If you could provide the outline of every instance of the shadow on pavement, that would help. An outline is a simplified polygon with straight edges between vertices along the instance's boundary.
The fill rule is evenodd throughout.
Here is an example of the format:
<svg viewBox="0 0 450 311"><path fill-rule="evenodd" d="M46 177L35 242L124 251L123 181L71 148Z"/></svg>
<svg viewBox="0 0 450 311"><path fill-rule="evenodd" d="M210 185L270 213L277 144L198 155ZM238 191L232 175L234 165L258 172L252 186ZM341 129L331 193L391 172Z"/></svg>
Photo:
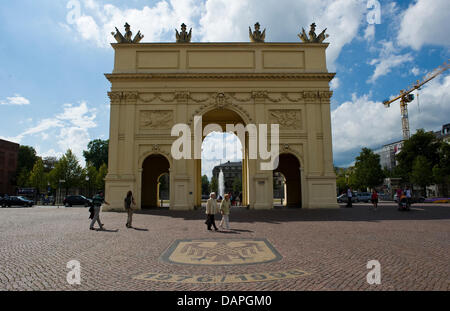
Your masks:
<svg viewBox="0 0 450 311"><path fill-rule="evenodd" d="M249 210L245 208L231 208L230 223L236 222L251 223L255 222L280 223L294 221L364 221L373 222L389 220L425 220L450 219L450 204L436 205L415 204L411 206L411 211L404 212L398 211L395 204L390 203L379 205L378 210L373 210L372 205L368 204L353 204L353 208L347 208L343 205L335 209L310 209L290 208L267 210ZM153 209L137 211L134 213L142 215L177 218L181 218L187 220L205 220L204 208L190 211L173 211L166 209ZM221 220L220 214L215 221Z"/></svg>
<svg viewBox="0 0 450 311"><path fill-rule="evenodd" d="M137 231L150 231L148 229L142 228L133 227L129 229L133 229Z"/></svg>

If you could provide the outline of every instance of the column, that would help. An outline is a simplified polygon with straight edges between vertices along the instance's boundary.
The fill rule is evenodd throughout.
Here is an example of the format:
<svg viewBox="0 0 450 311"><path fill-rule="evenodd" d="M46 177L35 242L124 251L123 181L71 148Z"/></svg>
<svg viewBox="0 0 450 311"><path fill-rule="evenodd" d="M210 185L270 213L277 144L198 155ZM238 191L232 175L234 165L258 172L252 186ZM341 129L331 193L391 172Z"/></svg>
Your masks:
<svg viewBox="0 0 450 311"><path fill-rule="evenodd" d="M122 97L122 92L109 92L108 95L110 99L110 123L109 148L108 173L109 177L113 177L117 174L118 166L118 147L119 125L119 117L120 113L119 110Z"/></svg>
<svg viewBox="0 0 450 311"><path fill-rule="evenodd" d="M333 164L332 149L332 137L331 122L330 103L330 99L333 93L334 92L320 92L320 97L322 109L322 120L323 130L322 128L323 136L323 143L324 161L323 166L324 164L324 176L335 176Z"/></svg>
<svg viewBox="0 0 450 311"><path fill-rule="evenodd" d="M123 167L125 172L126 178L134 179L134 169L136 165L134 162L135 160L134 154L135 152L135 148L134 144L135 140L135 124L137 123L136 116L136 107L138 96L138 92L124 92L123 97L125 105L126 116L125 133L125 149L124 160L125 162Z"/></svg>

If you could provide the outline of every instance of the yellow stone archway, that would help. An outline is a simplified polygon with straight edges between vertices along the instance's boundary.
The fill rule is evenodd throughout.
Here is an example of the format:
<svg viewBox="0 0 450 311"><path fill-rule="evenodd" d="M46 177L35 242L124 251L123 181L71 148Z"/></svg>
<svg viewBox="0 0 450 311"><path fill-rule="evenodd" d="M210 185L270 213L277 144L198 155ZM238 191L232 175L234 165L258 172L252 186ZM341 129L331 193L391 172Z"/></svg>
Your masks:
<svg viewBox="0 0 450 311"><path fill-rule="evenodd" d="M300 182L301 204L303 208L337 207L332 152L330 104L331 93L329 83L335 75L327 70L325 53L328 43L300 43L130 43L112 44L115 51L114 71L106 76L111 83L109 95L111 103L110 121L109 170L106 179L106 198L112 209L123 209L123 196L130 189L134 191L140 209L145 196L143 175L145 158L152 154L162 154L170 164L170 210L192 210L198 203L201 184L199 159L174 159L171 154L171 145L178 138L171 135L171 129L176 124L188 124L194 142L194 116L205 116L203 123L232 122L238 119L245 124L280 124L279 152L294 154L300 164ZM261 159L249 159L248 148L244 148L245 167L243 176L246 182L246 202L251 209L269 209L273 207L273 171L261 170Z"/></svg>

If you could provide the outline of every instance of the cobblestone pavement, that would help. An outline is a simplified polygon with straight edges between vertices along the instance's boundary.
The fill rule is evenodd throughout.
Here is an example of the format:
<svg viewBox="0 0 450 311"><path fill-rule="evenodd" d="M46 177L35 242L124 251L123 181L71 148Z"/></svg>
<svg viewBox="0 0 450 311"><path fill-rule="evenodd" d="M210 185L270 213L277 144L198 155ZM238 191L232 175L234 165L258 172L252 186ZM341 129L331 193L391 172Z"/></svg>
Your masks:
<svg viewBox="0 0 450 311"><path fill-rule="evenodd" d="M411 212L399 212L393 203L382 203L378 211L372 211L369 204L355 204L353 208L341 208L333 210L284 210L254 211L234 208L230 217L232 232L210 232L205 229L203 211L178 212L165 210L148 211L134 215L134 229L125 229L126 213L101 213L102 221L108 231L90 231L87 208L0 208L0 290L281 290L450 290L450 204L414 205ZM162 261L160 257L177 239L202 239L259 238L267 239L283 258L274 262L249 265L223 266L213 266L183 265ZM137 279L138 275L149 273L216 276L221 275L277 272L296 269L308 272L301 277L258 282L214 284L202 283L174 283ZM381 285L369 285L365 278L369 271L366 266L369 260L378 260L381 265ZM69 285L65 278L69 270L66 265L71 260L78 260L81 264L81 285Z"/></svg>

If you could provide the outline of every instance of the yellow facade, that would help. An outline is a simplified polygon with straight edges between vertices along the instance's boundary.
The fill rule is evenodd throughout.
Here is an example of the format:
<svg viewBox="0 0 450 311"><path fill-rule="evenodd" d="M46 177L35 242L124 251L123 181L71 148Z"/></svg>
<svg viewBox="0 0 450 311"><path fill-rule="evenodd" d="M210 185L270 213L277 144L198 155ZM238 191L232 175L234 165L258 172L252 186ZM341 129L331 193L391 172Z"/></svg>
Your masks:
<svg viewBox="0 0 450 311"><path fill-rule="evenodd" d="M293 176L287 184L288 190L303 208L324 208L337 207L335 178L332 155L330 100L332 93L329 88L329 83L335 74L327 72L325 52L328 44L318 43L143 43L139 44L112 44L115 51L114 71L106 76L112 85L109 94L111 102L110 129L109 170L106 180L106 200L111 203L111 209L123 209L123 199L128 190L133 190L138 208L156 205L155 199L146 199L146 193L156 192L148 187L158 187L153 177L166 172L170 174L170 208L176 210L190 210L201 203L201 162L197 159L172 159L171 144L178 138L171 135L172 125L179 123L189 124L194 134L193 121L195 116L203 116L203 126L209 123L216 123L222 126L227 123L260 124L280 123L280 168ZM253 209L271 209L273 205L273 172L260 170L260 160L249 159L247 147L243 164L243 202ZM144 161L151 156L157 160L153 166L151 161Z"/></svg>

